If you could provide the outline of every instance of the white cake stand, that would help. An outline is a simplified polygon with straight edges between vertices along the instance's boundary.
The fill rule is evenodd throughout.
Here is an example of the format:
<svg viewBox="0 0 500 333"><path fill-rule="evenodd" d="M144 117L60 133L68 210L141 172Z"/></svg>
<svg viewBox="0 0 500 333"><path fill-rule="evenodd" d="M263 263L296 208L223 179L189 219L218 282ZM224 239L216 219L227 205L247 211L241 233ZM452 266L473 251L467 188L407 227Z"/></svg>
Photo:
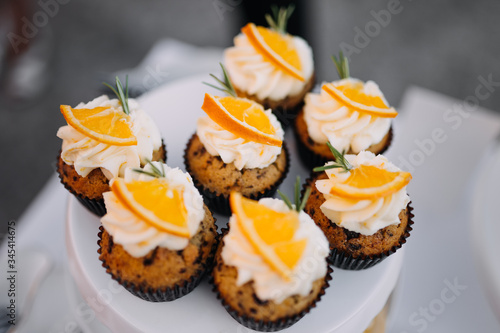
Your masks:
<svg viewBox="0 0 500 333"><path fill-rule="evenodd" d="M66 231L66 242L70 272L81 295L86 302L82 304L74 294L70 302L78 308L74 312L83 330L92 326L92 332L96 332L100 322L113 332L248 332L252 331L240 325L228 314L216 298L207 281L203 281L191 294L172 302L152 303L135 297L111 279L99 261L97 251L97 235L100 224L99 219L78 203L75 198L70 197L68 204ZM335 268L330 285L322 299L312 311L296 324L282 332L328 332L343 333L362 332L381 310L387 301L396 284L404 257L403 248L379 265L364 271L346 271ZM196 119L204 114L201 108L204 92L218 93L200 83L209 79L208 75L184 79L162 87L141 97L140 101L143 108L151 114L160 128L167 147L169 165L183 167L183 152L188 139L195 131ZM309 171L302 167L297 155L290 129L286 136L291 155L291 166L289 175L279 189L291 195L296 175L302 175L303 179L309 175ZM217 216L219 227L226 225L227 218Z"/></svg>

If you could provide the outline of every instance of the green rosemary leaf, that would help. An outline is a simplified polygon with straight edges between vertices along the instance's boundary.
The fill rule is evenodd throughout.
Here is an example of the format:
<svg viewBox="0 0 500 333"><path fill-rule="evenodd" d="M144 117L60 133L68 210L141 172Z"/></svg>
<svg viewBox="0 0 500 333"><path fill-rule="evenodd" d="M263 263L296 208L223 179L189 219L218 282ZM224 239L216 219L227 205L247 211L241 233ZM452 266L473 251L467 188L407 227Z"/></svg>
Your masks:
<svg viewBox="0 0 500 333"><path fill-rule="evenodd" d="M147 160L147 164L149 164L153 170L153 173L157 174L160 177L164 176L163 175L162 171L157 168L152 162L153 161Z"/></svg>
<svg viewBox="0 0 500 333"><path fill-rule="evenodd" d="M308 199L311 193L311 187L307 187L307 188L301 200L301 202L298 209L296 210L299 212L303 210L304 209Z"/></svg>
<svg viewBox="0 0 500 333"><path fill-rule="evenodd" d="M330 169L338 168L342 168L342 166L334 164L330 164L332 165L327 165L313 168L314 173L315 172L319 172L324 171Z"/></svg>
<svg viewBox="0 0 500 333"><path fill-rule="evenodd" d="M274 21L271 15L266 13L265 18L269 26L272 30L276 30L277 32L278 28L277 26L276 26Z"/></svg>
<svg viewBox="0 0 500 333"><path fill-rule="evenodd" d="M214 85L206 82L202 81L202 83L213 88L218 90L229 94L228 90Z"/></svg>
<svg viewBox="0 0 500 333"><path fill-rule="evenodd" d="M295 184L295 204L296 210L300 205L300 176L297 176Z"/></svg>
<svg viewBox="0 0 500 333"><path fill-rule="evenodd" d="M338 58L334 55L331 56L332 60L334 63L338 73L340 79L345 79L350 77L349 67L349 63L347 58L344 56L342 51L339 52L339 56Z"/></svg>
<svg viewBox="0 0 500 333"><path fill-rule="evenodd" d="M313 168L314 173L315 172L319 172L335 168L343 168L342 172L347 172L353 168L352 166L347 160L344 156L346 152L344 151L341 153L330 144L330 142L327 142L327 145L332 153L335 159L332 164L330 164Z"/></svg>
<svg viewBox="0 0 500 333"><path fill-rule="evenodd" d="M119 100L122 106L123 112L129 116L130 112L128 104L128 98L129 94L128 89L128 74L126 77L126 85L125 92L122 84L117 75L115 78L115 82L116 88L111 86L110 84L103 82L103 84L112 90Z"/></svg>
<svg viewBox="0 0 500 333"><path fill-rule="evenodd" d="M342 154L329 143L331 142L327 142L327 144L330 150L334 156L336 161L335 162L343 168L346 173L348 171L353 168L352 167L349 162L345 159L344 154L345 156L345 150Z"/></svg>
<svg viewBox="0 0 500 333"><path fill-rule="evenodd" d="M220 91L222 91L234 97L237 97L237 95L233 85L232 84L230 80L226 70L222 63L220 63L220 65L222 69L223 75L223 79L225 80L218 79L215 75L211 74L209 75L216 80L216 81L220 86L213 85L209 83L205 82L201 82L204 84Z"/></svg>
<svg viewBox="0 0 500 333"><path fill-rule="evenodd" d="M278 194L280 195L282 199L291 211L292 210L294 209L292 204L288 197L283 193L279 190L277 190Z"/></svg>
<svg viewBox="0 0 500 333"><path fill-rule="evenodd" d="M126 83L125 92L125 96L127 103L127 108L128 106L129 90L128 81L128 75L126 75Z"/></svg>
<svg viewBox="0 0 500 333"><path fill-rule="evenodd" d="M133 169L131 169L135 172L147 175L152 177L159 178L161 178L155 173L146 171L141 169L135 168Z"/></svg>
<svg viewBox="0 0 500 333"><path fill-rule="evenodd" d="M163 179L166 175L165 173L164 164L162 163L160 163L161 168L161 172Z"/></svg>
<svg viewBox="0 0 500 333"><path fill-rule="evenodd" d="M300 195L300 191L301 183L300 176L297 176L294 188L294 195L295 205L293 205L291 201L288 197L288 196L283 193L279 190L277 191L278 193L281 197L290 210L295 210L299 213L302 211L305 205L310 194L310 188L308 187L303 197L301 199Z"/></svg>
<svg viewBox="0 0 500 333"><path fill-rule="evenodd" d="M292 3L287 7L283 7L279 8L275 5L271 5L271 14L265 14L265 18L268 24L271 29L283 34L287 33L287 23L295 8L295 7Z"/></svg>
<svg viewBox="0 0 500 333"><path fill-rule="evenodd" d="M224 78L224 82L228 87L228 89L233 97L236 97L236 94L235 89L233 85L225 68L221 62L220 64L223 74Z"/></svg>
<svg viewBox="0 0 500 333"><path fill-rule="evenodd" d="M148 160L146 160L146 164L148 164L151 166L152 170L153 171L146 171L142 169L136 169L138 168L133 169L133 171L151 176L157 178L164 178L165 176L165 172L164 168L163 163L160 163L161 169L161 170L152 163L152 161Z"/></svg>

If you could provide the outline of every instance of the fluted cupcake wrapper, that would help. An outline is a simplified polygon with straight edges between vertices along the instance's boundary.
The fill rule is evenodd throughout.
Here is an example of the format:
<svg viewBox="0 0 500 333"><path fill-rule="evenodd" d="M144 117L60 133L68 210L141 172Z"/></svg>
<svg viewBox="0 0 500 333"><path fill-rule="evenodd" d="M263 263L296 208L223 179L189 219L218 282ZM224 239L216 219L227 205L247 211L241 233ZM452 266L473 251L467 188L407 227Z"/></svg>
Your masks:
<svg viewBox="0 0 500 333"><path fill-rule="evenodd" d="M72 187L64 181L61 170L58 165L57 170L60 181L69 192L74 195L79 202L90 211L100 217L104 216L106 213L106 209L104 199L92 199L74 191ZM167 152L166 147L162 139L162 145L164 152L164 160L166 163L167 156ZM57 158L58 160L60 157L61 151L60 151Z"/></svg>
<svg viewBox="0 0 500 333"><path fill-rule="evenodd" d="M212 246L209 256L200 269L195 272L190 278L172 287L162 288L145 288L132 282L123 279L112 272L109 266L104 259L100 258L102 265L106 270L106 272L129 292L133 295L150 302L164 302L173 301L186 295L193 291L198 286L207 273L209 275L213 267L213 261L220 237L218 234L216 240ZM99 248L97 252L101 255L101 248L102 234L104 230L103 226L100 226L98 236L99 238L97 242ZM213 217L216 230L217 230L217 226L215 223L215 217Z"/></svg>
<svg viewBox="0 0 500 333"><path fill-rule="evenodd" d="M203 185L195 176L192 172L187 156L188 149L194 137L194 134L188 142L184 152L184 162L186 170L191 176L195 186L203 196L205 204L213 211L226 216L230 216L231 212L229 202L229 195L220 194L210 190ZM272 197L286 177L290 168L290 155L285 141L283 141L282 148L285 153L286 163L285 169L278 181L268 188L261 192L253 194L247 197L254 200L258 200L264 197Z"/></svg>
<svg viewBox="0 0 500 333"><path fill-rule="evenodd" d="M320 302L322 297L325 293L325 290L330 286L329 282L332 278L333 268L328 264L328 269L324 279L324 283L316 299L311 303L309 307L292 316L288 316L271 321L258 320L246 315L240 315L237 310L231 307L224 299L220 293L218 287L215 283L213 273L208 277L210 283L213 291L221 302L226 311L240 324L246 327L257 331L268 332L273 332L285 329L293 325L297 322L313 309ZM221 229L220 241L222 241L223 236L228 232L228 228Z"/></svg>
<svg viewBox="0 0 500 333"><path fill-rule="evenodd" d="M293 127L293 124L298 114L303 107L304 106L304 102L303 101L298 104L292 108L284 108L282 107L272 108L272 111L281 124L284 130L287 130L288 128Z"/></svg>
<svg viewBox="0 0 500 333"><path fill-rule="evenodd" d="M65 182L63 178L62 173L58 166L57 170L60 181L63 185L70 193L74 195L79 202L91 212L95 214L100 217L104 216L106 213L106 208L104 203L104 199L92 199L82 195L73 190L71 186ZM60 155L59 153L58 159Z"/></svg>
<svg viewBox="0 0 500 333"><path fill-rule="evenodd" d="M349 270L363 270L375 266L393 254L405 244L408 237L410 237L410 232L414 229L412 228L414 215L413 212L413 208L410 201L407 206L408 213L408 222L404 234L401 236L398 244L394 246L389 250L384 252L379 255L375 255L355 258L351 255L347 255L343 252L339 251L335 248L331 249L330 260L333 265L339 268Z"/></svg>
<svg viewBox="0 0 500 333"><path fill-rule="evenodd" d="M307 169L313 169L313 168L325 165L325 163L329 162L333 160L332 158L328 158L314 152L307 147L303 142L296 130L294 130L294 134L296 143L297 150L301 161ZM382 154L387 151L391 144L393 139L393 127L391 126L389 133L388 143L384 147L378 154Z"/></svg>

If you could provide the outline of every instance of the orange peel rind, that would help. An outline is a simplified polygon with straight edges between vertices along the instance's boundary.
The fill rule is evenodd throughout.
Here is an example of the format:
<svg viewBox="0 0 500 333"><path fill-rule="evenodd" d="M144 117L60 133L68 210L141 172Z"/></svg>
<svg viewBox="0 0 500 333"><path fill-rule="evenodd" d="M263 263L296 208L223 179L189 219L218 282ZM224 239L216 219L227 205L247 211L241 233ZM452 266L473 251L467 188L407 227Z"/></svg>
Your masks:
<svg viewBox="0 0 500 333"><path fill-rule="evenodd" d="M74 109L67 105L61 105L60 110L69 125L79 132L99 142L112 145L121 146L126 146L137 145L137 140L132 131L130 121L130 117L121 111L108 107L98 107L91 109Z"/></svg>

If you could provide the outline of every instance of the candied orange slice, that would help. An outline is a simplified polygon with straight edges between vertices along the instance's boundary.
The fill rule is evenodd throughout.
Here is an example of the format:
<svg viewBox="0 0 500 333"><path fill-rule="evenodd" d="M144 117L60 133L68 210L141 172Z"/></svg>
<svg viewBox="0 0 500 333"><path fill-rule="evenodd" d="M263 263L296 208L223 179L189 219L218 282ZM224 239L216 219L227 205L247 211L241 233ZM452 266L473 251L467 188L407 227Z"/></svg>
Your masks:
<svg viewBox="0 0 500 333"><path fill-rule="evenodd" d="M264 27L258 26L252 23L249 23L240 30L245 34L252 45L265 59L286 73L301 81L305 80L301 72L302 68L300 58L295 48L293 41L293 37L287 34L283 34Z"/></svg>
<svg viewBox="0 0 500 333"><path fill-rule="evenodd" d="M340 84L339 82L322 85L322 89L324 90L339 103L359 112L364 113L383 118L395 118L398 114L394 108L388 106L381 97L369 95L363 92L364 84L361 82Z"/></svg>
<svg viewBox="0 0 500 333"><path fill-rule="evenodd" d="M253 200L243 197L240 193L232 192L230 196L230 202L231 208L236 220L242 231L254 248L256 252L260 254L267 264L288 281L292 273L293 269L297 264L303 253L307 244L307 239L294 240L294 235L300 224L297 212L292 210L285 213L281 212L277 212Z"/></svg>
<svg viewBox="0 0 500 333"><path fill-rule="evenodd" d="M329 193L345 198L354 199L375 199L387 196L398 191L408 184L412 177L410 173L401 171L397 172L391 172L375 166L361 165L350 170L350 176L343 182L336 182L335 181Z"/></svg>
<svg viewBox="0 0 500 333"><path fill-rule="evenodd" d="M247 140L259 143L281 147L283 141L276 136L276 131L261 105L247 99L228 96L226 97L218 97L206 93L202 107L210 118L223 128L237 136Z"/></svg>
<svg viewBox="0 0 500 333"><path fill-rule="evenodd" d="M187 212L183 198L183 190L178 188L172 188L165 179L159 178L147 181L138 181L126 182L121 178L115 178L111 185L111 189L121 203L137 216L149 224L168 233L182 237L189 237L190 234L187 223Z"/></svg>
<svg viewBox="0 0 500 333"><path fill-rule="evenodd" d="M107 107L98 107L91 109L84 109L72 108L67 105L61 105L60 110L68 124L81 133L99 142L112 145L123 146L137 145L137 140L131 129L131 125L130 116L119 110Z"/></svg>

